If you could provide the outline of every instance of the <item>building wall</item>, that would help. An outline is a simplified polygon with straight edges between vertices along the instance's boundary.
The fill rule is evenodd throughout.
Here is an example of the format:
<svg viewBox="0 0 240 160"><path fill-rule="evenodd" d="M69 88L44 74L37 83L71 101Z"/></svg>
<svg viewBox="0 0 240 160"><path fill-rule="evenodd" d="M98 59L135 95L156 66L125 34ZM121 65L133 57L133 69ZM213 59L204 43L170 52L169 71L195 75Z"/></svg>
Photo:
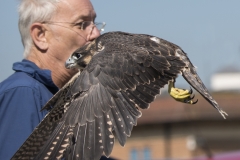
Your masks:
<svg viewBox="0 0 240 160"><path fill-rule="evenodd" d="M125 160L144 160L163 159L167 158L172 159L189 159L193 157L204 156L214 156L214 154L236 150L240 150L240 130L239 121L228 121L215 121L193 122L187 122L171 123L161 124L147 125L134 127L131 137L127 140L125 147L120 146L116 139L114 148L111 156L118 159ZM148 155L150 155L148 159Z"/></svg>
<svg viewBox="0 0 240 160"><path fill-rule="evenodd" d="M218 92L221 91L239 91L240 89L240 73L236 72L238 73L234 73L228 72L230 73L222 73L214 74L211 78L211 87L212 91Z"/></svg>

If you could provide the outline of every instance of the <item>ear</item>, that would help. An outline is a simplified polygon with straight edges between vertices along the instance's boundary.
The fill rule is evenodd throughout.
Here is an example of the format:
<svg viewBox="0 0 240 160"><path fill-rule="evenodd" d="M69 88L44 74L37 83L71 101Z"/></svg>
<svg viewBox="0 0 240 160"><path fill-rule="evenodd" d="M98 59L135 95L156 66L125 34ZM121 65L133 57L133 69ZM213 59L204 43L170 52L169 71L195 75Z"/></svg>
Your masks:
<svg viewBox="0 0 240 160"><path fill-rule="evenodd" d="M43 51L46 51L48 49L49 45L47 40L46 33L47 30L44 24L40 23L33 23L31 26L30 30L32 39L34 43L37 48Z"/></svg>

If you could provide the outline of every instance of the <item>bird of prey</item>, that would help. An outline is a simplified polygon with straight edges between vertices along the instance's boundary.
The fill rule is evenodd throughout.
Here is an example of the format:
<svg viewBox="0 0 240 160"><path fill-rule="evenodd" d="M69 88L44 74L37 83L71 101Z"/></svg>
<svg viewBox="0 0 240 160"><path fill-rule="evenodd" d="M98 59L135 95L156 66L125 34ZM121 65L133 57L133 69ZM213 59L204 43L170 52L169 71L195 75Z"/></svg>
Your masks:
<svg viewBox="0 0 240 160"><path fill-rule="evenodd" d="M133 126L137 124L137 120L141 115L139 108L146 109L159 93L161 88L168 83L170 95L175 99L184 103L195 104L191 90L178 89L174 87L175 80L179 74L214 107L217 109L224 118L226 114L212 97L197 74L195 69L186 54L179 46L160 38L154 36L141 34L133 34L121 32L109 32L102 35L90 43L80 48L74 52L66 62L66 68L78 68L79 72L47 103L43 109L51 110L11 159L63 159L98 160L103 155L110 156L114 145L114 135L123 147L127 138L131 133Z"/></svg>

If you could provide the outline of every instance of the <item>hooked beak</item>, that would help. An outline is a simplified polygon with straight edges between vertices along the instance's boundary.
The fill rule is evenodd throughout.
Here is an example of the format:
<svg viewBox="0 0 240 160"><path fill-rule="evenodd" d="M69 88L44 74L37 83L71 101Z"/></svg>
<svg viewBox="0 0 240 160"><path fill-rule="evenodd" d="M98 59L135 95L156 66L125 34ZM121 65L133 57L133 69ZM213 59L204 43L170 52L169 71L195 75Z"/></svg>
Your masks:
<svg viewBox="0 0 240 160"><path fill-rule="evenodd" d="M65 63L65 66L67 69L71 69L76 67L76 60L72 58L71 59L71 55Z"/></svg>

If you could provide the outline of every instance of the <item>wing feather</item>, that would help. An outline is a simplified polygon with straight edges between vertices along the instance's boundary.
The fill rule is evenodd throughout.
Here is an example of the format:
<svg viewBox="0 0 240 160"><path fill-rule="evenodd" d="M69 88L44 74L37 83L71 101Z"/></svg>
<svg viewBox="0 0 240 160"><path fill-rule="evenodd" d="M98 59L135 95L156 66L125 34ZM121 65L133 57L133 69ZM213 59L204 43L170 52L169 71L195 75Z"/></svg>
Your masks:
<svg viewBox="0 0 240 160"><path fill-rule="evenodd" d="M112 121L110 121L110 117L109 115L110 111L106 113L105 116L104 116L97 120L95 121L98 123L99 127L99 131L97 135L99 135L101 137L101 141L99 142L103 145L100 146L100 148L103 148L104 152L104 153L106 156L110 156L111 153L113 148L114 142L114 140L112 130L113 126L112 125L114 124L110 123L107 123Z"/></svg>
<svg viewBox="0 0 240 160"><path fill-rule="evenodd" d="M122 122L122 117L120 113L119 112L118 108L115 106L114 105L111 109L110 116L111 122L113 125L114 132L115 132L119 142L122 146L125 144L127 137L127 135L125 133L125 127Z"/></svg>

